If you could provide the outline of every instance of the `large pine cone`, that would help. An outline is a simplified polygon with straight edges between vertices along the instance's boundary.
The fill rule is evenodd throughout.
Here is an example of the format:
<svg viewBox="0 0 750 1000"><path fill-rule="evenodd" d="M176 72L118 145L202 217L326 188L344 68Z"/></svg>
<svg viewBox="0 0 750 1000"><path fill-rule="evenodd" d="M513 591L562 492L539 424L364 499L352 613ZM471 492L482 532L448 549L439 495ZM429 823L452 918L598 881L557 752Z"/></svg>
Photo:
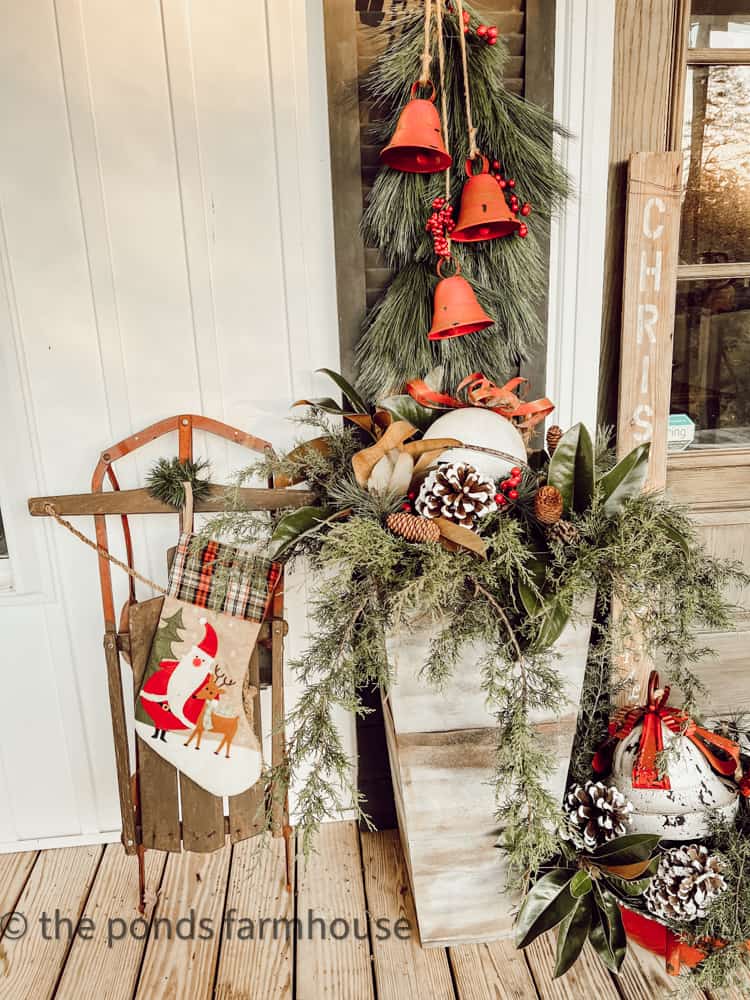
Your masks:
<svg viewBox="0 0 750 1000"><path fill-rule="evenodd" d="M559 522L563 514L564 506L562 494L555 486L546 485L539 488L534 499L535 516L539 522L545 525L551 525Z"/></svg>
<svg viewBox="0 0 750 1000"><path fill-rule="evenodd" d="M590 852L609 841L626 834L631 821L633 806L619 790L603 783L587 781L583 786L577 784L572 786L566 794L563 804L565 822L560 832L564 839L572 841L577 848Z"/></svg>
<svg viewBox="0 0 750 1000"><path fill-rule="evenodd" d="M405 512L390 514L386 519L387 528L395 534L413 542L437 542L440 538L440 531L438 525L431 520Z"/></svg>
<svg viewBox="0 0 750 1000"><path fill-rule="evenodd" d="M662 919L678 923L691 922L704 917L713 901L727 888L721 860L702 845L694 844L670 848L660 858L658 869L644 893L646 904L650 912Z"/></svg>
<svg viewBox="0 0 750 1000"><path fill-rule="evenodd" d="M471 465L467 463L443 464L429 474L423 483L415 504L416 510L425 517L430 518L442 517L468 528L473 528L479 518L497 509L495 498L496 491L494 482L485 478Z"/></svg>
<svg viewBox="0 0 750 1000"><path fill-rule="evenodd" d="M576 545L580 540L580 531L574 524L564 519L560 519L554 523L545 526L548 539L563 545Z"/></svg>

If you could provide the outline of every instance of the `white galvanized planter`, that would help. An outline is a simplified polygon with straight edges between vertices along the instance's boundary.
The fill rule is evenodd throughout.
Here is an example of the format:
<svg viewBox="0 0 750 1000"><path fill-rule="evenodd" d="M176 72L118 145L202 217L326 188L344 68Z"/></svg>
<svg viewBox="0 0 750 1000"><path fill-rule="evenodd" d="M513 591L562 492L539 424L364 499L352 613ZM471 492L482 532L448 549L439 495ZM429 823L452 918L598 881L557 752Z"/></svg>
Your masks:
<svg viewBox="0 0 750 1000"><path fill-rule="evenodd" d="M395 681L384 703L385 724L400 831L414 898L422 945L441 946L478 942L511 936L518 899L505 890L504 854L496 847L501 832L496 825L494 794L490 782L497 737L495 722L486 705L479 674L477 650L467 647L451 678L439 692L419 675L429 652L429 632L419 629L387 637L388 656L395 669ZM555 665L565 679L568 701L557 714L533 718L540 740L551 749L559 765L546 786L557 799L563 798L587 656L593 611L593 596L579 608L576 625L568 625L553 649L560 655Z"/></svg>

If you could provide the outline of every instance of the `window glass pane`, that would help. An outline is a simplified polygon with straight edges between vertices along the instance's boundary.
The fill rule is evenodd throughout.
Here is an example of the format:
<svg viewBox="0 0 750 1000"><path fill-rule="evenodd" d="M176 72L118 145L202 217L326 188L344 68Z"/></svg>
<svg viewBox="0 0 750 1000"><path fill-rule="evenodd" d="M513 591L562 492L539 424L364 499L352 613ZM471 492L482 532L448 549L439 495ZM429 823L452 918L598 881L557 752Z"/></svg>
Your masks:
<svg viewBox="0 0 750 1000"><path fill-rule="evenodd" d="M689 48L750 48L750 0L735 0L725 3L706 2L692 3L692 12L690 20Z"/></svg>
<svg viewBox="0 0 750 1000"><path fill-rule="evenodd" d="M684 183L680 254L682 263L712 263L750 260L750 66L695 66L688 69L683 143L684 157Z"/></svg>
<svg viewBox="0 0 750 1000"><path fill-rule="evenodd" d="M691 448L736 445L746 447L750 444L750 279L719 280L679 282L676 307L671 404L671 414L686 414L695 423L695 438Z"/></svg>

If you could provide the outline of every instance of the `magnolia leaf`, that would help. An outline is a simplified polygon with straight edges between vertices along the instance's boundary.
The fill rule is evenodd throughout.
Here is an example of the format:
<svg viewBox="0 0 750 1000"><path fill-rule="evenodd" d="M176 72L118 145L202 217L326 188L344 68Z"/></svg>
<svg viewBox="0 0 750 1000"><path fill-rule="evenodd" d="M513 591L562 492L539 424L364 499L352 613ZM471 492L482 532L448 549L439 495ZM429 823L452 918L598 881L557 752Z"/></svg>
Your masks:
<svg viewBox="0 0 750 1000"><path fill-rule="evenodd" d="M516 948L525 948L539 936L559 924L576 905L576 901L570 893L569 886L574 873L567 869L553 869L534 884L526 895L520 909L516 929Z"/></svg>
<svg viewBox="0 0 750 1000"><path fill-rule="evenodd" d="M351 403L354 408L361 413L369 413L370 409L367 404L354 387L340 374L328 368L317 369L317 373L326 374L341 390Z"/></svg>
<svg viewBox="0 0 750 1000"><path fill-rule="evenodd" d="M546 560L536 555L530 555L525 562L525 566L533 580L533 586L523 579L519 579L519 594L526 611L531 617L538 611L543 601L543 597L541 593L546 577Z"/></svg>
<svg viewBox="0 0 750 1000"><path fill-rule="evenodd" d="M343 511L330 507L325 508L315 507L302 507L283 516L276 525L272 534L269 547L269 555L271 559L278 560L303 537L316 531L326 524L346 516L351 511Z"/></svg>
<svg viewBox="0 0 750 1000"><path fill-rule="evenodd" d="M542 652L552 646L560 636L570 618L570 609L567 601L553 596L547 601L545 614L540 628L532 647L533 652Z"/></svg>
<svg viewBox="0 0 750 1000"><path fill-rule="evenodd" d="M570 893L576 898L586 895L592 889L592 879L588 872L584 870L579 870L573 878L570 885Z"/></svg>
<svg viewBox="0 0 750 1000"><path fill-rule="evenodd" d="M627 941L619 908L616 899L609 891L596 889L596 900L593 910L589 939L607 968L613 972L618 973L626 956Z"/></svg>
<svg viewBox="0 0 750 1000"><path fill-rule="evenodd" d="M594 490L594 456L592 440L588 431L584 425L579 423L575 425L562 436L549 463L547 480L549 485L556 487L562 495L565 513L573 512L582 513L590 507Z"/></svg>
<svg viewBox="0 0 750 1000"><path fill-rule="evenodd" d="M616 893L624 897L637 897L642 895L650 883L651 879L650 875L645 878L628 880L623 878L607 875L604 880L606 884Z"/></svg>
<svg viewBox="0 0 750 1000"><path fill-rule="evenodd" d="M557 978L565 974L578 958L588 937L594 909L590 895L584 895L576 899L575 907L561 923L558 930L556 960L553 978ZM579 872L578 875L585 875L585 872Z"/></svg>
<svg viewBox="0 0 750 1000"><path fill-rule="evenodd" d="M601 867L610 866L632 865L642 861L649 861L660 840L659 835L639 834L631 834L614 839L596 848L591 855L592 860Z"/></svg>
<svg viewBox="0 0 750 1000"><path fill-rule="evenodd" d="M305 405L314 407L328 413L339 415L343 415L345 412L341 404L329 397L321 397L309 399L305 398L296 401L291 405L294 407Z"/></svg>
<svg viewBox="0 0 750 1000"><path fill-rule="evenodd" d="M670 524L662 524L662 528L666 535L677 545L681 548L683 554L688 555L689 553L689 546L688 541L684 534L672 525Z"/></svg>
<svg viewBox="0 0 750 1000"><path fill-rule="evenodd" d="M408 394L390 396L380 400L378 405L389 412L398 420L404 420L411 424L420 431L425 431L440 413L421 405Z"/></svg>
<svg viewBox="0 0 750 1000"><path fill-rule="evenodd" d="M603 511L609 516L613 516L619 513L625 501L641 492L647 476L650 445L648 442L638 446L627 455L609 472L599 480L603 503Z"/></svg>
<svg viewBox="0 0 750 1000"><path fill-rule="evenodd" d="M486 544L482 537L472 530L456 524L444 518L440 517L433 520L440 530L442 540L447 540L448 542L473 552L486 560Z"/></svg>
<svg viewBox="0 0 750 1000"><path fill-rule="evenodd" d="M640 878L649 868L651 864L651 857L640 861L628 864L612 864L600 865L601 870L607 874L616 876L621 879L628 880Z"/></svg>

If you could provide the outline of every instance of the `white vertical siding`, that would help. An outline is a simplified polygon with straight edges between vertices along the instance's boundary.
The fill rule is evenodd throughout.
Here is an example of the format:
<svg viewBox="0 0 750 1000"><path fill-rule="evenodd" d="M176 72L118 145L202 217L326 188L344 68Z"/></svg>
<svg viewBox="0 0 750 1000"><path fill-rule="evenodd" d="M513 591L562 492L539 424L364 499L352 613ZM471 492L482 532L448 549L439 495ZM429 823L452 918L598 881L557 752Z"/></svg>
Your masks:
<svg viewBox="0 0 750 1000"><path fill-rule="evenodd" d="M319 390L313 368L338 366L322 18L320 0L24 0L0 0L0 502L6 522L16 590L0 595L4 720L0 735L0 851L59 838L96 839L120 828L103 657L96 563L93 553L52 524L28 519L24 505L29 494L86 491L97 455L106 446L169 413L204 412L282 445L289 444L288 401ZM171 518L152 518L134 523L136 561L147 574L164 581L164 552L178 530ZM119 469L123 486L138 484L154 458L176 452L175 440L149 446ZM248 453L231 445L199 441L197 452L211 458L216 480L244 462ZM298 649L306 634L305 580L297 580L289 647Z"/></svg>

